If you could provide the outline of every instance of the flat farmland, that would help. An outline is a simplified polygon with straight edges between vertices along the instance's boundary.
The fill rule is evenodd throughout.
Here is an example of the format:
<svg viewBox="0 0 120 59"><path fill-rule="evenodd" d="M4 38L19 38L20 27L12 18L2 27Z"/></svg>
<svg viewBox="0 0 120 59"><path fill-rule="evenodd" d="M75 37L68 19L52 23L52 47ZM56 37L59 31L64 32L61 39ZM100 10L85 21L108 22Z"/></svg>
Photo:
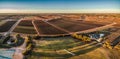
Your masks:
<svg viewBox="0 0 120 59"><path fill-rule="evenodd" d="M14 32L27 34L36 34L36 32L34 28L35 27L31 27L21 26L17 26L14 30Z"/></svg>
<svg viewBox="0 0 120 59"><path fill-rule="evenodd" d="M15 21L7 21L7 22L1 25L0 28L0 32L6 32L17 22Z"/></svg>
<svg viewBox="0 0 120 59"><path fill-rule="evenodd" d="M17 25L20 26L28 26L32 27L33 26L32 21L33 20L21 20L21 22Z"/></svg>
<svg viewBox="0 0 120 59"><path fill-rule="evenodd" d="M75 20L64 18L53 19L48 21L43 21L38 18L40 20L35 19L31 19L30 17L30 20L28 19L21 20L20 22L13 31L13 32L17 33L30 34L38 34L42 36L47 36L51 35L49 36L56 35L54 36L69 34L69 33L82 31L95 28L100 27L106 25L105 23L102 23L90 21L85 21Z"/></svg>
<svg viewBox="0 0 120 59"><path fill-rule="evenodd" d="M36 27L38 30L40 34L51 35L63 34L67 33L65 32L60 30L50 25L43 21L39 20L35 20L34 22Z"/></svg>
<svg viewBox="0 0 120 59"><path fill-rule="evenodd" d="M33 51L31 55L27 57L29 58L27 59L40 59L38 58L45 59L108 59L106 58L115 59L120 59L119 55L120 51L114 50L116 49L110 49L112 50L105 48L104 48L98 45L97 42L93 41L95 42L86 43L81 41L74 40L76 39L69 37L62 37L58 38L44 38L44 40L37 40L33 41L36 42L36 46ZM74 54L76 55L72 55L68 52L64 50L67 50ZM98 55L95 55L96 54Z"/></svg>
<svg viewBox="0 0 120 59"><path fill-rule="evenodd" d="M48 21L51 23L57 26L67 30L71 32L75 32L89 29L97 27L104 26L100 24L95 24L90 22L82 21L74 21L61 19L57 19L59 20L54 20Z"/></svg>
<svg viewBox="0 0 120 59"><path fill-rule="evenodd" d="M18 33L31 34L36 34L36 32L32 23L32 20L22 20L14 30L14 32Z"/></svg>
<svg viewBox="0 0 120 59"><path fill-rule="evenodd" d="M5 21L0 21L0 26L4 24L5 23L7 22Z"/></svg>

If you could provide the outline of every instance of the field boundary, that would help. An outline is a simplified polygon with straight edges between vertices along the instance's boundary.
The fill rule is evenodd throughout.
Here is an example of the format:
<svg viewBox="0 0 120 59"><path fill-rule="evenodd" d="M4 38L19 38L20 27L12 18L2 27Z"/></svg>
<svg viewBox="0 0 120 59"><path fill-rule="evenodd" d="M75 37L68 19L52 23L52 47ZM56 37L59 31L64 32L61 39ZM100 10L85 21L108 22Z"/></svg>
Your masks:
<svg viewBox="0 0 120 59"><path fill-rule="evenodd" d="M53 35L46 35L42 34L41 36L41 34L38 36L45 37L59 37L64 36L68 36L74 33L80 34L83 33L88 33L96 31L99 31L105 29L115 27L113 25L117 24L115 23L111 23L113 24L110 24L99 27L86 30L83 31L73 32L67 34L63 34ZM35 26L34 24L33 26ZM36 30L37 30L37 29L36 28ZM39 32L38 31L38 33L39 33ZM26 33L26 35L27 35L27 34Z"/></svg>

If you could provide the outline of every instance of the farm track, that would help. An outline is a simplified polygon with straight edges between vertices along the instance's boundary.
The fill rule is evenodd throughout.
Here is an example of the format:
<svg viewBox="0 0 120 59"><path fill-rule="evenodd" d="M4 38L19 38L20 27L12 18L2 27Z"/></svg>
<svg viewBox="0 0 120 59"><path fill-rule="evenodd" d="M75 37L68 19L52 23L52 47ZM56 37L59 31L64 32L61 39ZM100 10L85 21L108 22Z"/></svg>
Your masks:
<svg viewBox="0 0 120 59"><path fill-rule="evenodd" d="M21 19L19 20L12 26L8 32L10 32L10 34L21 21Z"/></svg>
<svg viewBox="0 0 120 59"><path fill-rule="evenodd" d="M38 35L41 35L39 31L37 26L36 26L34 22L36 20L33 20L32 23Z"/></svg>

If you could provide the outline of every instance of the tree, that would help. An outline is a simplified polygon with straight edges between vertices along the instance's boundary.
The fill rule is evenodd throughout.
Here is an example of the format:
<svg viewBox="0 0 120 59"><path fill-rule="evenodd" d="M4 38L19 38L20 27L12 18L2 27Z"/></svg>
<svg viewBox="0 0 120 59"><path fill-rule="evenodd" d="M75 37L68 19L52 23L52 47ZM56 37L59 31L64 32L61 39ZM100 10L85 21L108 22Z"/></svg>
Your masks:
<svg viewBox="0 0 120 59"><path fill-rule="evenodd" d="M22 37L20 35L20 34L16 34L16 38Z"/></svg>
<svg viewBox="0 0 120 59"><path fill-rule="evenodd" d="M103 47L105 47L111 49L112 49L112 45L111 47L110 42L106 41L103 45Z"/></svg>
<svg viewBox="0 0 120 59"><path fill-rule="evenodd" d="M86 42L90 42L91 40L88 36L84 34L80 35L78 35L75 33L71 36L82 41Z"/></svg>

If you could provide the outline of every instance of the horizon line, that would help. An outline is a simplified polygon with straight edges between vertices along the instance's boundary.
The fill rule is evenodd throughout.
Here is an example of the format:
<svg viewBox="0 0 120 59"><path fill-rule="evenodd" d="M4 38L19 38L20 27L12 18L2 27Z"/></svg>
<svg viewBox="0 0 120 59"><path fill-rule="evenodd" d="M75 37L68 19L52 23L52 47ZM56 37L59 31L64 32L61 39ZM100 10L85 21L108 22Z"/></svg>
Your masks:
<svg viewBox="0 0 120 59"><path fill-rule="evenodd" d="M91 13L95 14L97 14L92 12L90 13L91 12L87 13L82 12L76 13L69 13L65 12L67 13L0 13L1 14L81 14L79 13L83 14L81 13L86 14L93 14ZM120 14L120 13L110 13L106 12L108 13L96 13L99 14Z"/></svg>

